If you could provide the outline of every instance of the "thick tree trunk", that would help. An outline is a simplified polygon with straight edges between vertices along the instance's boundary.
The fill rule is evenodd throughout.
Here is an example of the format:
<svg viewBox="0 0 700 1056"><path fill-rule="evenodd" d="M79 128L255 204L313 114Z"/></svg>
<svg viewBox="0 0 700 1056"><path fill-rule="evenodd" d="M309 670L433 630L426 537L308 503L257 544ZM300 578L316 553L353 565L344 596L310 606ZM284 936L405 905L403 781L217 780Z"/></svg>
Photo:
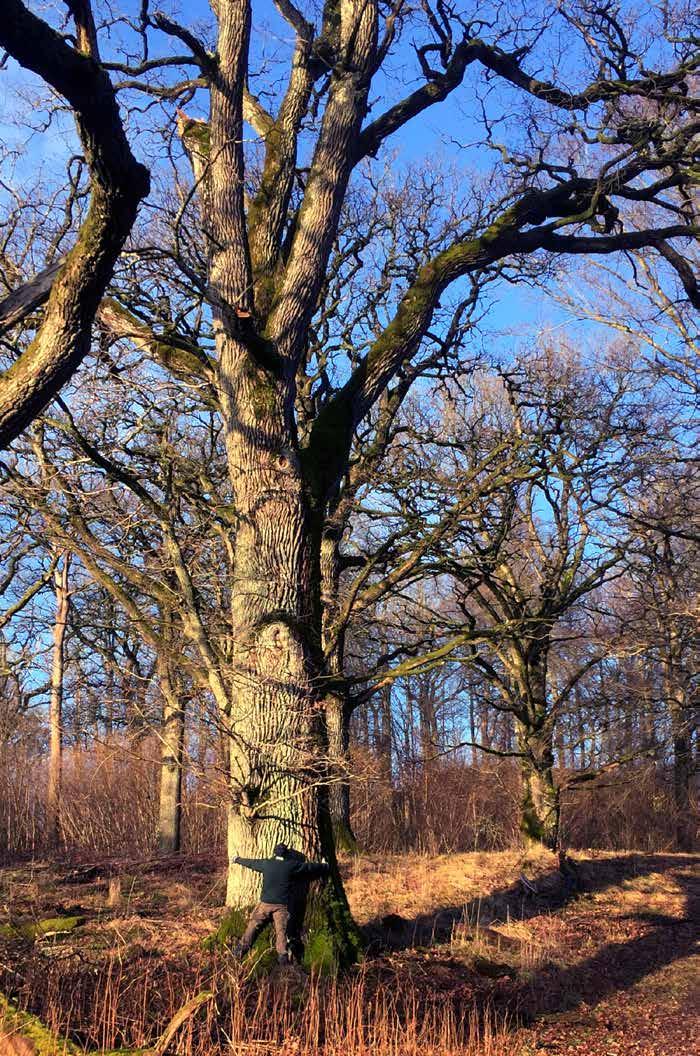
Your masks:
<svg viewBox="0 0 700 1056"><path fill-rule="evenodd" d="M158 848L161 854L175 854L181 850L182 791L185 726L185 708L179 697L176 685L165 662L160 668L159 677L163 703L161 733L161 758L159 804Z"/></svg>
<svg viewBox="0 0 700 1056"><path fill-rule="evenodd" d="M552 850L556 848L558 841L560 813L559 791L553 777L554 756L551 732L546 729L529 727L518 721L517 726L518 749L522 754L520 766L522 787L520 828L527 843L542 845Z"/></svg>
<svg viewBox="0 0 700 1056"><path fill-rule="evenodd" d="M284 407L284 385L252 362L244 345L232 341L228 349L230 364L227 373L232 382L228 420L228 456L239 519L236 535L232 598L233 679L230 724L231 807L228 830L230 856L268 856L279 841L315 857L321 853L318 820L320 784L324 776L318 760L325 755L316 676L320 642L313 643L314 625L311 538L311 525L300 469ZM258 897L259 877L232 864L228 882L228 904L248 905Z"/></svg>
<svg viewBox="0 0 700 1056"><path fill-rule="evenodd" d="M231 803L228 822L229 869L227 899L230 906L247 906L258 900L260 876L232 863L236 855L258 857L269 856L280 841L316 860L325 855L332 864L332 880L310 900L309 916L314 922L310 948L315 959L343 964L356 959L359 944L335 862L329 799L329 752L322 693L320 575L320 533L316 532L295 443L289 382L253 361L244 345L232 340L223 351L229 386L226 404L228 460L239 520L236 533L232 599L232 675L230 723Z"/></svg>
<svg viewBox="0 0 700 1056"><path fill-rule="evenodd" d="M63 740L62 723L64 680L64 654L65 640L70 601L68 587L69 557L65 556L61 567L57 568L54 574L56 609L53 631L53 641L51 683L49 710L49 767L46 806L46 829L48 843L55 848L59 845L61 832L60 826Z"/></svg>
<svg viewBox="0 0 700 1056"><path fill-rule="evenodd" d="M243 111L251 6L243 0L227 0L216 5L219 26L216 75L212 82L209 162L202 191L208 220L209 276L218 359L219 394L224 420L228 466L237 518L231 596L231 676L223 707L230 738L230 776L228 904L245 908L259 898L260 876L233 863L236 856L265 857L280 841L316 860L324 854L331 864L331 880L309 900L308 919L313 920L312 960L341 964L356 960L359 944L336 865L329 802L329 750L323 703L324 669L321 644L320 515L312 507L307 478L315 467L302 469L294 415L296 373L306 329L314 309L351 159L345 140L326 134L309 178L292 248L262 333L253 315L253 283L244 200ZM336 131L333 119L347 82L351 114L349 139L361 121L364 99L355 76L335 77L322 123ZM342 27L352 29L354 7L343 7ZM358 49L357 33L347 49ZM376 20L370 3L370 30Z"/></svg>

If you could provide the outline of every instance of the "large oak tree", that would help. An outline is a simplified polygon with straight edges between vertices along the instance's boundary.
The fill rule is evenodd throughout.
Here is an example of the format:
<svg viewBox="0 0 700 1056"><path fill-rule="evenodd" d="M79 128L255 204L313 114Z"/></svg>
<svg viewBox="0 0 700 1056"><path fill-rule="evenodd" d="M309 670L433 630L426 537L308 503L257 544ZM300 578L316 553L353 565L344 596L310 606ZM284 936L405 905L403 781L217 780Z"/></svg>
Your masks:
<svg viewBox="0 0 700 1056"><path fill-rule="evenodd" d="M183 26L143 4L139 19L122 19L135 40L114 61L98 64L96 27L87 0L70 4L78 29L76 46L71 46L13 0L0 37L10 54L64 94L79 118L95 201L110 165L90 139L88 118L105 119L133 204L108 226L112 235L87 267L78 247L53 283L37 337L3 380L3 397L25 369L42 380L38 395L19 395L20 416L2 433L5 442L43 406L87 350L86 336L95 313L108 331L206 387L222 424L231 497L230 653L223 664L205 633L198 598L166 518L159 519L182 599L179 618L230 732L229 854L265 854L282 838L315 857L324 851L334 861L327 786L327 710L335 677L324 650L323 547L340 545L339 526L332 517L348 469L354 437L389 389L401 398L404 372L425 345L443 299L470 277L496 265L519 270L549 254L608 254L651 247L675 267L689 295L695 290L682 263L684 242L699 233L692 208L693 144L699 128L692 84L698 61L690 36L674 16L653 52L638 41L631 15L617 4L584 2L563 9L467 16L444 5L379 4L378 0L328 0L320 11L277 0L276 7L294 40L281 89L255 72L266 60L251 29L251 5L245 0L216 0L212 27ZM484 193L474 197L472 213L453 223L438 248L409 259L399 287L352 347L343 370L328 370L329 346L318 342L314 324L343 210L362 166L367 170L416 118L453 97L470 101L481 115L480 140L497 158ZM198 292L213 334L212 348L193 346L187 318L169 319L165 335L115 300L97 306L145 185L141 170L131 167L106 69L123 77L118 90L159 100L174 131L176 120L168 106L190 100L192 114L176 117L180 141L192 167L193 183L181 196L174 248L160 268L178 267ZM322 897L328 949L336 959L351 960L357 948L336 869ZM380 105L394 60L414 63L414 90L383 109ZM0 315L16 326L47 297L49 281L13 293L19 312L0 306ZM187 210L195 202L201 219L200 272L178 251L187 239ZM230 865L228 901L248 903L255 893L245 873ZM648 205L649 227L627 224L628 208L641 201ZM46 348L62 366L46 376L31 365ZM557 73L552 49L570 56ZM98 109L86 113L85 94Z"/></svg>

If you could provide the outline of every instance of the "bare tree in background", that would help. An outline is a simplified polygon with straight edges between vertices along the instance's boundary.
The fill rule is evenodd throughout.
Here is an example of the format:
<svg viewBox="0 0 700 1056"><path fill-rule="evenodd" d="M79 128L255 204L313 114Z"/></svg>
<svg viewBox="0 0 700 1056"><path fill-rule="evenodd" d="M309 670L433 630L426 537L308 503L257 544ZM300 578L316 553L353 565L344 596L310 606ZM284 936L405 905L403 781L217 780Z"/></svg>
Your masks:
<svg viewBox="0 0 700 1056"><path fill-rule="evenodd" d="M65 553L54 573L55 603L55 614L52 637L51 685L49 707L49 766L46 805L46 827L50 844L56 848L60 840L61 796L63 749L63 711L64 689L65 645L70 606L69 578L70 556Z"/></svg>
<svg viewBox="0 0 700 1056"><path fill-rule="evenodd" d="M630 573L636 589L630 604L635 624L635 633L645 663L658 666L662 672L659 689L670 724L675 815L675 838L679 851L692 850L696 838L692 830L691 798L697 767L693 747L697 743L698 731L697 663L698 563L697 545L685 540L647 530L642 535L638 558ZM670 503L668 494L660 496L654 514L662 524L666 518L662 508Z"/></svg>
<svg viewBox="0 0 700 1056"><path fill-rule="evenodd" d="M633 350L614 350L595 367L564 348L531 354L504 379L499 405L497 380L491 390L496 422L522 449L522 462L531 469L518 480L503 474L500 489L466 509L461 532L437 543L432 570L453 579L453 611L443 610L440 633L427 636L437 643L407 664L394 666L392 676L461 658L496 690L493 706L513 717L516 743L507 750L475 742L489 752L518 759L522 781L521 829L527 839L554 847L559 834L560 790L554 775L556 722L568 707L579 682L608 655L605 643L580 653L567 649L567 641L582 636L580 604L623 573L636 534L624 519L614 524L605 512L608 504L631 489L632 482L666 463L666 444L680 425L673 426L635 380ZM443 450L462 448L466 454L479 440L469 423L476 404L468 405L462 422L458 409L464 398L457 394L454 436L443 440ZM460 472L447 466L439 489L444 496L460 488ZM424 623L435 620L429 605L423 604ZM568 784L590 780L589 773L571 778ZM650 436L662 436L655 449ZM559 658L556 682L553 660Z"/></svg>

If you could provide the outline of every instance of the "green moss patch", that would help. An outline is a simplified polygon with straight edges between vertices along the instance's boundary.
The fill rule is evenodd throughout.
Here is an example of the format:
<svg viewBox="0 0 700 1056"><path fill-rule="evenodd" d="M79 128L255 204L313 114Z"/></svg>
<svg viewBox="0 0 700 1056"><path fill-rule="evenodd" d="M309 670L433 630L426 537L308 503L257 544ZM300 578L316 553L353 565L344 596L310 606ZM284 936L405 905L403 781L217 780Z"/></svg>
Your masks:
<svg viewBox="0 0 700 1056"><path fill-rule="evenodd" d="M30 1042L33 1046L37 1056L55 1056L59 1052L64 1056L78 1056L83 1051L67 1040L60 1039L43 1025L39 1018L29 1013L20 1011L6 998L0 993L0 1043L4 1034L11 1036L15 1035Z"/></svg>
<svg viewBox="0 0 700 1056"><path fill-rule="evenodd" d="M212 951L217 948L233 944L240 939L245 929L248 915L245 910L238 908L231 908L225 913L218 927L214 933L203 940L202 946L205 950Z"/></svg>
<svg viewBox="0 0 700 1056"><path fill-rule="evenodd" d="M337 959L333 941L328 929L324 927L320 927L312 932L309 936L304 955L304 966L310 970L314 970L323 974L333 974L337 969Z"/></svg>
<svg viewBox="0 0 700 1056"><path fill-rule="evenodd" d="M22 939L33 941L46 936L56 936L69 933L79 926L84 922L84 917L76 916L48 918L38 921L25 922L20 924L0 925L0 937L12 939Z"/></svg>
<svg viewBox="0 0 700 1056"><path fill-rule="evenodd" d="M223 917L216 931L202 942L203 949L210 951L229 946L235 946L244 933L251 910L236 907L228 910ZM272 925L268 924L262 930L256 939L246 959L255 960L256 968L260 962L266 969L272 967L276 962L276 952L272 944Z"/></svg>
<svg viewBox="0 0 700 1056"><path fill-rule="evenodd" d="M307 939L303 962L307 969L326 975L334 974L349 967L362 959L364 948L362 935L353 918L343 891L339 891L329 881L312 901L306 916Z"/></svg>
<svg viewBox="0 0 700 1056"><path fill-rule="evenodd" d="M20 1010L0 992L0 1052L4 1051L2 1047L3 1038L16 1036L30 1043L33 1047L36 1056L84 1056L85 1050L65 1038L58 1036L47 1028L37 1016ZM132 1049L130 1048L96 1052L87 1056L145 1056L153 1050L146 1048Z"/></svg>

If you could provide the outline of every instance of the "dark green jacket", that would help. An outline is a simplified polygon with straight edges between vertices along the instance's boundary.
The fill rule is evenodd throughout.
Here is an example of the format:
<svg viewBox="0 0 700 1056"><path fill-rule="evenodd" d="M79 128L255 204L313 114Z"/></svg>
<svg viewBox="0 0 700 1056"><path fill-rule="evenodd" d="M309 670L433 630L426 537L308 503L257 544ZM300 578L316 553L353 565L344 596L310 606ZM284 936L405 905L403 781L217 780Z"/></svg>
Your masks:
<svg viewBox="0 0 700 1056"><path fill-rule="evenodd" d="M250 859L235 857L235 863L263 874L263 886L261 896L261 902L288 906L293 887L297 884L328 874L329 867L323 863L305 862L292 857L264 859Z"/></svg>

